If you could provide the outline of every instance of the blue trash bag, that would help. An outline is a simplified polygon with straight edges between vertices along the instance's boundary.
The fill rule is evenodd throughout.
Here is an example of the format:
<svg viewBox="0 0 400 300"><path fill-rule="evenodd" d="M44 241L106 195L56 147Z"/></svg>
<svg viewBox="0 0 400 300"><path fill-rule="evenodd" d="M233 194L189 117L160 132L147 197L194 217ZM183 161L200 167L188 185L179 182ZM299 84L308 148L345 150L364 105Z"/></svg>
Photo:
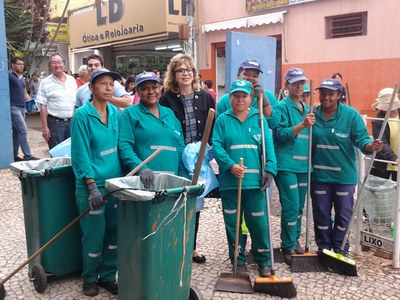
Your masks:
<svg viewBox="0 0 400 300"><path fill-rule="evenodd" d="M201 168L198 182L204 184L205 188L203 194L197 197L196 206L196 211L202 210L204 206L204 197L211 191L219 186L218 180L211 166L210 161L213 159L212 152L209 145L207 143L206 149ZM193 178L195 168L200 150L201 142L187 144L185 148L182 156L182 160L185 167L189 172L190 177Z"/></svg>
<svg viewBox="0 0 400 300"><path fill-rule="evenodd" d="M48 151L52 157L71 157L71 138L68 138Z"/></svg>
<svg viewBox="0 0 400 300"><path fill-rule="evenodd" d="M39 111L39 109L34 98L31 99L26 101L25 103L25 107L28 114L32 114L40 112Z"/></svg>

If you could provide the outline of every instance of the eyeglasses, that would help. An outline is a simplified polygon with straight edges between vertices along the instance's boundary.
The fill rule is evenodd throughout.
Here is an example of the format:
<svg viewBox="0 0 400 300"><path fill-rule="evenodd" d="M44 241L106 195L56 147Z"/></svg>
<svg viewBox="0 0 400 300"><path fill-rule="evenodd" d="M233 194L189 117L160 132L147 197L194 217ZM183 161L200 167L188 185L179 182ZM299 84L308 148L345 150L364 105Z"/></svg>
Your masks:
<svg viewBox="0 0 400 300"><path fill-rule="evenodd" d="M52 67L53 66L58 66L56 65L61 66L65 63L62 61L55 61L51 62Z"/></svg>
<svg viewBox="0 0 400 300"><path fill-rule="evenodd" d="M24 63L14 63L14 65L20 65L24 66Z"/></svg>
<svg viewBox="0 0 400 300"><path fill-rule="evenodd" d="M180 69L176 69L175 72L176 73L180 74L184 74L186 72L187 74L191 74L193 73L195 69L193 68L178 68Z"/></svg>

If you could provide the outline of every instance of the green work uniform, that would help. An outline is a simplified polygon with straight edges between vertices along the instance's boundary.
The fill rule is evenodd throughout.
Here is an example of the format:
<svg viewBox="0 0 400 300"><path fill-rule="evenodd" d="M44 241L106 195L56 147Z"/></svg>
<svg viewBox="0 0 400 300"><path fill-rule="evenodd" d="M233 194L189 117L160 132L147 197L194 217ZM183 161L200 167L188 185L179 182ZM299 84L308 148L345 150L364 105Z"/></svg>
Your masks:
<svg viewBox="0 0 400 300"><path fill-rule="evenodd" d="M105 180L110 178L121 177L123 174L117 147L118 143L118 121L120 114L117 108L107 103L108 124L104 124L95 107L89 102L76 111L72 120L71 151L72 165L76 179L76 198L77 208L80 214L88 208L88 192L85 178L93 178L100 192L105 193ZM80 223L83 234L82 242L83 268L82 276L85 282L95 282L99 279L103 282L111 282L116 280L117 264L117 234L116 199L110 195L107 199L106 205L98 209L90 211L88 215L81 219Z"/></svg>
<svg viewBox="0 0 400 300"><path fill-rule="evenodd" d="M153 171L166 172L176 175L187 177L188 174L182 162L182 155L184 147L182 128L180 123L171 109L157 104L159 112L159 119L146 107L141 103L127 108L123 111L120 120L119 148L121 159L128 169L132 170L159 148L164 149L160 153L144 166L143 169L148 168L152 169Z"/></svg>
<svg viewBox="0 0 400 300"><path fill-rule="evenodd" d="M279 103L273 93L267 90L264 90L265 93L269 100L272 107L272 112L271 116L265 118L267 119L268 125L270 129L274 129L279 123L280 119L280 113L278 109L277 111L276 105ZM219 99L216 110L216 117L217 117L222 114L226 111L231 108L230 102L230 98L229 93L225 94ZM258 109L258 101L256 97L254 97L252 102L251 107Z"/></svg>
<svg viewBox="0 0 400 300"><path fill-rule="evenodd" d="M278 103L277 107L280 111L281 119L279 124L274 131L274 138L277 161L278 173L275 179L279 192L281 207L281 246L282 250L294 250L301 233L301 222L307 189L308 146L309 134L308 128L304 129L294 136L294 127L303 121L308 112L309 108L305 103L301 101L302 111L292 99L288 96Z"/></svg>
<svg viewBox="0 0 400 300"><path fill-rule="evenodd" d="M321 106L316 109L316 122L313 128L313 135L314 139L313 148L313 168L312 181L341 184L357 184L356 155L355 146L363 151L366 145L372 141L367 131L364 123L358 112L353 108L338 102L338 109L336 113L331 116L329 120L326 120L321 111ZM370 154L365 151L364 154Z"/></svg>
<svg viewBox="0 0 400 300"><path fill-rule="evenodd" d="M252 252L255 260L259 266L266 266L270 264L268 226L266 212L265 192L261 191L261 168L260 159L262 151L261 144L262 140L261 135L261 130L259 122L258 110L251 107L248 115L245 121L241 122L236 116L231 109L218 117L215 124L213 134L213 154L219 165L219 172L220 188L225 223L231 261L233 261L233 247L235 239L235 233L237 198L238 180L230 171L232 166L239 163L242 157L247 168L242 183L242 207L245 219L252 237ZM266 152L265 165L266 171L276 175L276 160L273 145L272 138L269 132L267 123L264 117L265 139L265 146ZM239 252L238 265L245 264L242 233L240 228L239 237L239 243L241 246Z"/></svg>

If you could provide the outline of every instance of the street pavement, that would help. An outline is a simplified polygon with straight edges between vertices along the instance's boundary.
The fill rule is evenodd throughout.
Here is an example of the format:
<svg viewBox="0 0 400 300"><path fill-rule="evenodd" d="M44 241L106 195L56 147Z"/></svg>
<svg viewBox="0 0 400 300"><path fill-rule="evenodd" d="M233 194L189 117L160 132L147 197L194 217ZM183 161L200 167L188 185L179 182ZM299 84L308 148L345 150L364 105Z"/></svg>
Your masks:
<svg viewBox="0 0 400 300"><path fill-rule="evenodd" d="M278 277L288 276L293 278L294 284L297 290L297 299L400 299L400 271L391 267L391 261L374 255L374 251L364 252L356 257L351 250L349 255L357 261L358 277L348 277L329 272L323 273L291 273L289 266L281 263L276 264L276 273ZM191 284L197 286L205 299L281 299L260 293L251 294L244 294L221 292L213 290L220 273L225 272L231 272L231 266L228 260L228 250L221 208L220 199L206 199L205 208L201 214L198 241L198 249L208 258L205 264L193 264ZM14 270L27 258L23 211L20 182L8 169L0 171L0 279L2 279ZM51 281L43 294L37 293L28 277L28 269L26 266L5 284L7 294L6 299L87 299L81 292L82 282L78 275ZM48 157L47 146L41 137L38 124L38 117L28 119L29 129L29 139L33 155L41 158ZM280 222L279 213L280 208L276 189L274 189L272 203L272 220L273 240L275 247L279 246L279 226ZM118 299L100 288L100 294L92 299ZM251 281L258 277L257 265L248 265ZM315 251L315 243L311 243L311 249ZM304 245L304 236L300 241Z"/></svg>

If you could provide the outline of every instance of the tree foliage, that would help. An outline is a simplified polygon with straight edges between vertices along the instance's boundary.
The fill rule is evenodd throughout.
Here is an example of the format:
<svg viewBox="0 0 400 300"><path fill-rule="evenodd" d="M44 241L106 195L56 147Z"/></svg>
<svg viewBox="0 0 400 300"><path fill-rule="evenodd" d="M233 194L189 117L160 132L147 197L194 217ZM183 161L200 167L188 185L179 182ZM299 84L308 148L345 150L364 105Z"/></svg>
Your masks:
<svg viewBox="0 0 400 300"><path fill-rule="evenodd" d="M31 43L37 42L41 44L47 41L48 33L43 29L44 23L48 21L48 9L50 0L4 0L5 22L6 26L7 48L8 52L11 53L17 51L25 52Z"/></svg>

